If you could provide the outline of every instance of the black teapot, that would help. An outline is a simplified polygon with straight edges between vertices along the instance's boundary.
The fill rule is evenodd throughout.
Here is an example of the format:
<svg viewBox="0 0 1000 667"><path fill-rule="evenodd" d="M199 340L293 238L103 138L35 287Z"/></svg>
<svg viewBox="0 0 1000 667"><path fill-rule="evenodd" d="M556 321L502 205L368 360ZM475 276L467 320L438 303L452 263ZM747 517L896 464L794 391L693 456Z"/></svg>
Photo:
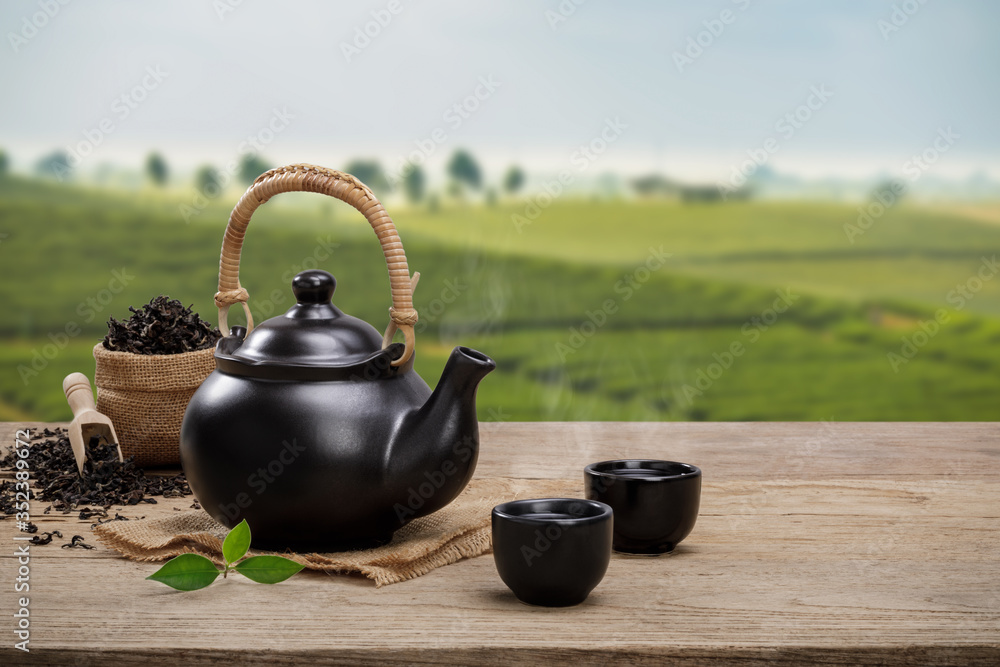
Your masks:
<svg viewBox="0 0 1000 667"><path fill-rule="evenodd" d="M362 548L387 543L396 529L451 502L467 485L477 464L479 441L475 404L477 385L496 365L488 356L461 346L453 351L433 392L413 370L415 312L411 299L419 274L411 279L404 251L393 223L371 191L353 176L311 165L294 165L266 172L248 189L232 212L224 239L216 302L220 310L220 329L226 332L229 306L241 302L247 318L247 327L235 326L215 347L216 368L191 398L183 419L180 441L181 462L192 489L206 511L229 528L247 519L257 548L306 551ZM393 304L389 327L382 336L372 326L339 310L331 301L337 283L325 270L303 271L291 281L296 303L286 312L254 328L245 290L239 285L238 272L243 237L254 210L276 193L296 190L322 192L351 204L365 215L378 235L389 269ZM392 343L396 330L402 330L405 343Z"/></svg>

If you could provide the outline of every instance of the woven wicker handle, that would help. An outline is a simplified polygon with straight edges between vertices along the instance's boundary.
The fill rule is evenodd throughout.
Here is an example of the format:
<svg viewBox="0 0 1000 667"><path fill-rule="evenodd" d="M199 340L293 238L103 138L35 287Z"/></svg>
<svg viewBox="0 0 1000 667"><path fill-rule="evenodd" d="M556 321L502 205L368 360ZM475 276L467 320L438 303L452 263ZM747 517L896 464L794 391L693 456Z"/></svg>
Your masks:
<svg viewBox="0 0 1000 667"><path fill-rule="evenodd" d="M218 290L214 300L219 310L219 326L224 335L228 330L228 308L235 303L241 303L246 316L248 333L253 329L252 315L247 304L249 295L239 282L239 266L243 240L251 217L256 209L276 194L297 191L322 193L348 203L364 215L378 236L387 264L391 287L392 306L389 310L391 319L383 338L383 349L389 345L397 329L404 333L405 347L403 356L391 363L395 366L403 365L411 358L415 345L414 326L419 316L412 304L412 297L419 274L410 275L403 247L394 224L382 205L368 187L349 174L308 164L296 164L270 170L257 178L240 199L230 215L222 246Z"/></svg>

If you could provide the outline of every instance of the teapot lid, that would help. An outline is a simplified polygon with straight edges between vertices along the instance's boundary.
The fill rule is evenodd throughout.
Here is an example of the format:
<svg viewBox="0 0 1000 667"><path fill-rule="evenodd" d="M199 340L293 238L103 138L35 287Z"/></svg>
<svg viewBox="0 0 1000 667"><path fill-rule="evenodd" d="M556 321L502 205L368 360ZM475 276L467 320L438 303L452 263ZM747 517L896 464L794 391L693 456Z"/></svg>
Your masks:
<svg viewBox="0 0 1000 667"><path fill-rule="evenodd" d="M336 286L335 276L323 270L307 270L296 275L292 281L292 290L297 302L285 313L269 319L253 329L243 341L226 339L243 337L242 327L235 327L231 336L222 339L216 351L216 358L233 360L245 367L281 367L312 368L343 367L371 361L373 357L383 352L393 358L399 357L401 345L395 344L382 351L382 335L367 322L346 314L331 303Z"/></svg>

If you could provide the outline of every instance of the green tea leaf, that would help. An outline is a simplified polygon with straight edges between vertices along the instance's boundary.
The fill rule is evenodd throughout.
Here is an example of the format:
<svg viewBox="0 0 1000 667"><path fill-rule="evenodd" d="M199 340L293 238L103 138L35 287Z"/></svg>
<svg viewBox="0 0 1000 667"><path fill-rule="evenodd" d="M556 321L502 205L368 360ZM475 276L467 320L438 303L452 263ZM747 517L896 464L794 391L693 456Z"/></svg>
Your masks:
<svg viewBox="0 0 1000 667"><path fill-rule="evenodd" d="M153 574L145 578L163 583L177 590L190 591L201 589L211 584L219 575L220 571L213 562L204 556L192 553L185 553L169 561Z"/></svg>
<svg viewBox="0 0 1000 667"><path fill-rule="evenodd" d="M236 565L235 569L252 580L259 583L272 584L286 580L303 569L303 565L279 556L266 555L250 557Z"/></svg>
<svg viewBox="0 0 1000 667"><path fill-rule="evenodd" d="M245 518L227 534L223 544L223 557L227 564L234 563L247 554L251 541L251 531Z"/></svg>

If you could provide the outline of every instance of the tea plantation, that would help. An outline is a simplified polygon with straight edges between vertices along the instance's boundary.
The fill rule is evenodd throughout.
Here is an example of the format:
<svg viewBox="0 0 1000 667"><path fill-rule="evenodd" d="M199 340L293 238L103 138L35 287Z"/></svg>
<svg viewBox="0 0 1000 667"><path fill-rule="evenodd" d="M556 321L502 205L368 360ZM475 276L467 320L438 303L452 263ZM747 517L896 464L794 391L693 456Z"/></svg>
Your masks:
<svg viewBox="0 0 1000 667"><path fill-rule="evenodd" d="M417 370L433 386L452 346L466 344L495 357L499 369L480 385L480 418L487 420L993 420L1000 417L1000 286L993 257L1000 254L1000 224L990 221L995 209L984 208L976 218L941 208L896 207L851 238L844 226L857 224L857 206L816 202L742 202L722 205L569 200L536 207L528 200L499 203L496 207L448 205L436 211L390 204L413 270L423 274L414 302L420 311ZM183 300L212 322L221 236L233 197L225 195L186 221L180 210L190 195L96 191L12 178L0 181L0 339L0 419L69 419L60 380L75 369L93 375L92 347L105 333L107 320L162 293ZM361 216L340 204L297 195L270 203L255 215L244 250L241 277L258 321L285 310L292 302L287 283L297 270L319 266L337 275L336 305L382 329L387 322L388 280L377 242Z"/></svg>

